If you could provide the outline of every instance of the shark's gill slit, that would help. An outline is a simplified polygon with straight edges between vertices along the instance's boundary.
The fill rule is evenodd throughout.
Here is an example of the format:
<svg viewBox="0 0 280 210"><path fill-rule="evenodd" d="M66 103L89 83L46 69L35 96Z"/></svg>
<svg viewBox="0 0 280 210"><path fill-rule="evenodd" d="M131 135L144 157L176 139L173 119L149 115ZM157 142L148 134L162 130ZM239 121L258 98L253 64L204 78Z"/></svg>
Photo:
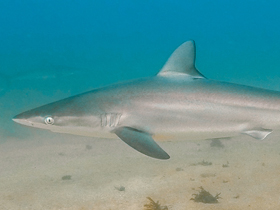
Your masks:
<svg viewBox="0 0 280 210"><path fill-rule="evenodd" d="M106 114L102 114L100 115L101 119L101 127L105 127L106 125L106 121L107 117L106 119Z"/></svg>
<svg viewBox="0 0 280 210"><path fill-rule="evenodd" d="M101 127L116 127L119 123L119 119L120 121L121 114L113 113L105 113L107 114L102 114L100 115L101 121Z"/></svg>

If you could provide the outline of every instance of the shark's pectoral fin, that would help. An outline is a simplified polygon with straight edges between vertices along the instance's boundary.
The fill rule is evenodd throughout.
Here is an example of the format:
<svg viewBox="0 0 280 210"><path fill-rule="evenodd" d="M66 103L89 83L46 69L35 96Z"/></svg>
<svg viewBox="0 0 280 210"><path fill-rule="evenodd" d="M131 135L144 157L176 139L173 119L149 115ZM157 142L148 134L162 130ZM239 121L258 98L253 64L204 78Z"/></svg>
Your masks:
<svg viewBox="0 0 280 210"><path fill-rule="evenodd" d="M118 137L130 146L140 152L148 156L159 159L169 159L170 157L153 139L151 135L145 132L140 131L136 129L129 127L123 127L116 129L114 132Z"/></svg>
<svg viewBox="0 0 280 210"><path fill-rule="evenodd" d="M241 133L246 134L256 139L261 140L265 139L272 131L273 130L260 128L258 129L248 130Z"/></svg>

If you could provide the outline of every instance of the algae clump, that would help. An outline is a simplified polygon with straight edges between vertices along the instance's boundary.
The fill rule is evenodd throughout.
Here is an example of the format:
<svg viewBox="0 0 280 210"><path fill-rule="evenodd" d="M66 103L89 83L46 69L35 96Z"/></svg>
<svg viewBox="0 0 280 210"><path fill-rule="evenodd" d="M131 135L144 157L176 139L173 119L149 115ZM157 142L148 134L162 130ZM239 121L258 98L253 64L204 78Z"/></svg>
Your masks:
<svg viewBox="0 0 280 210"><path fill-rule="evenodd" d="M158 200L156 203L154 200L149 197L146 198L151 202L149 204L145 204L144 207L145 207L144 210L168 210L168 207L166 206L161 206Z"/></svg>

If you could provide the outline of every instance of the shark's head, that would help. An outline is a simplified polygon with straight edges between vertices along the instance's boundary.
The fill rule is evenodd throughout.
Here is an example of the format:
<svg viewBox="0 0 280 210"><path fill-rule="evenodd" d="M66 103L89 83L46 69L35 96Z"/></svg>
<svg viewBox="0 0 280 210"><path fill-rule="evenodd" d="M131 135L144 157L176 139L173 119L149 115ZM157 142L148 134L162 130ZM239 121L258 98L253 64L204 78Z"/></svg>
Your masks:
<svg viewBox="0 0 280 210"><path fill-rule="evenodd" d="M93 133L102 131L101 120L101 116L97 113L93 113L86 109L82 100L80 103L76 103L76 101L70 98L49 104L27 111L15 116L12 120L20 124L27 126L49 130L55 132L62 133L66 133L87 136L99 136Z"/></svg>

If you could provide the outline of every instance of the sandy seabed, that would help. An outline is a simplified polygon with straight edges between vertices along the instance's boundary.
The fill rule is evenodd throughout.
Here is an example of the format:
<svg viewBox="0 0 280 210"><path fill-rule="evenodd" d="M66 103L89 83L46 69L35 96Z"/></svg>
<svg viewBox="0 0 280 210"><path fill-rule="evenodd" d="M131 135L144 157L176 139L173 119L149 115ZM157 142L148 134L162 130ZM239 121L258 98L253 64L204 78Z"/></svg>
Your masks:
<svg viewBox="0 0 280 210"><path fill-rule="evenodd" d="M217 210L224 209L230 210L237 209L280 209L280 133L274 132L265 141L258 141L244 135L229 139L221 139L224 148L211 146L211 140L198 141L166 142L159 143L172 157L168 160L157 160L143 155L132 149L120 140L112 140L76 137L75 136L55 134L48 137L36 137L26 140L11 138L0 144L0 210L32 209L109 210L144 210L144 204L149 203L147 197L159 202L170 210L213 209ZM221 192L218 204L197 203L191 200L198 191L200 186L214 195ZM194 165L204 160L213 163L207 166ZM121 186L125 187L124 191L117 190ZM229 166L223 168L223 164Z"/></svg>

